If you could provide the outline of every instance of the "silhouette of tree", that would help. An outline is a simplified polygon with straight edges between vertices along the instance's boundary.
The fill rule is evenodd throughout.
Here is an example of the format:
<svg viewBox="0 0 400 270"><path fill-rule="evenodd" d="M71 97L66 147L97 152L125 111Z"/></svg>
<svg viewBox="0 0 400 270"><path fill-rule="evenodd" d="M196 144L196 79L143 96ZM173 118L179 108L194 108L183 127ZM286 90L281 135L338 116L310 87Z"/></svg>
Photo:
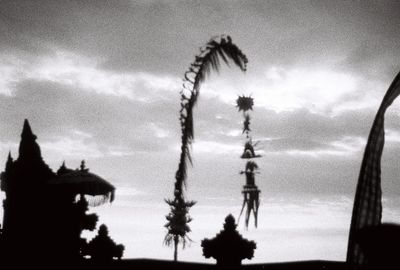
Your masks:
<svg viewBox="0 0 400 270"><path fill-rule="evenodd" d="M224 229L212 239L204 239L201 244L203 251L203 255L207 258L212 257L217 260L217 265L224 269L236 269L240 266L243 259L249 259L253 258L254 252L256 248L256 243L243 238L236 229L237 225L236 226L234 217L231 214L226 217L224 225Z"/></svg>
<svg viewBox="0 0 400 270"><path fill-rule="evenodd" d="M187 234L191 230L187 224L192 220L188 215L189 208L196 203L192 201L185 201L183 190L183 186L186 186L187 170L187 161L192 162L190 152L190 147L194 139L193 113L193 109L198 99L201 83L205 81L206 77L210 74L211 70L219 71L220 63L220 57L228 66L230 60L243 71L246 71L247 58L237 46L233 44L230 36L224 35L211 39L204 47L200 48L200 54L196 56L194 61L184 75L182 89L180 93L181 95L180 122L182 135L181 136L181 152L178 167L175 176L174 199L165 201L170 205L171 211L166 217L168 221L165 226L168 230L164 243L167 245L174 243L174 260L177 260L177 250L180 240L184 246L188 239Z"/></svg>

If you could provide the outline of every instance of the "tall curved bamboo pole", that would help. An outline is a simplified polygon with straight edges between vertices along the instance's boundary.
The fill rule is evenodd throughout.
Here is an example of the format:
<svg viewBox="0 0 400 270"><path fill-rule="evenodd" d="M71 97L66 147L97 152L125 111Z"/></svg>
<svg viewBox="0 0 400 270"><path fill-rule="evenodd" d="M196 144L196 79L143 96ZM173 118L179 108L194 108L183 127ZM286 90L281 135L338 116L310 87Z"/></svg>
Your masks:
<svg viewBox="0 0 400 270"><path fill-rule="evenodd" d="M168 231L163 242L167 245L174 244L174 260L177 260L177 250L179 242L182 242L184 248L188 238L190 240L187 235L190 231L188 224L192 219L188 214L189 210L196 202L185 200L183 192L183 186L186 186L187 170L187 162L192 163L190 152L190 147L194 139L193 113L193 109L197 102L201 85L212 70L218 71L220 64L220 57L228 66L230 61L240 68L243 72L246 71L247 58L237 46L233 44L230 36L221 35L223 36L211 39L204 47L200 48L200 54L196 56L194 61L184 75L182 89L180 93L181 95L180 122L182 135L181 136L181 152L177 171L175 175L174 196L174 200L165 200L171 209L170 213L166 216L167 222L165 225Z"/></svg>

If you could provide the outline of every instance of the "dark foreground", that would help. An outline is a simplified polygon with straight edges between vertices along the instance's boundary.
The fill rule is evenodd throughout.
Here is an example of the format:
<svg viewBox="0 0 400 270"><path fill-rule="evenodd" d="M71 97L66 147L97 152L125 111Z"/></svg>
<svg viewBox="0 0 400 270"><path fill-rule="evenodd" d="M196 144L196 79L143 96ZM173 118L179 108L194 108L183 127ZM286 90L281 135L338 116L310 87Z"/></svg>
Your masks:
<svg viewBox="0 0 400 270"><path fill-rule="evenodd" d="M147 269L162 270L169 269L184 270L182 269L193 270L199 270L218 269L215 264L198 263L180 262L147 259L125 259L127 260L114 261L108 265L102 264L101 267L107 266L107 269L119 270ZM344 262L322 261L302 261L298 262L271 263L261 264L250 264L244 265L239 269L249 269L254 270L258 269L275 270L341 270L350 270L350 268L346 266ZM85 269L98 269L98 265L94 265L90 262L86 262Z"/></svg>
<svg viewBox="0 0 400 270"><path fill-rule="evenodd" d="M160 270L165 270L169 269L176 270L200 270L219 269L215 264L209 263L175 262L166 260L144 259L125 259L118 261L117 260L98 263L88 260L82 261L78 263L65 262L63 263L56 261L51 262L47 260L44 262L35 261L23 259L15 260L4 260L5 258L0 259L0 270L11 269L24 269L28 264L32 269L73 270L77 269L94 270L104 269L113 270L145 270L149 269ZM353 270L343 262L327 261L299 261L297 262L265 263L266 264L247 264L235 269L254 270L258 269L275 270Z"/></svg>

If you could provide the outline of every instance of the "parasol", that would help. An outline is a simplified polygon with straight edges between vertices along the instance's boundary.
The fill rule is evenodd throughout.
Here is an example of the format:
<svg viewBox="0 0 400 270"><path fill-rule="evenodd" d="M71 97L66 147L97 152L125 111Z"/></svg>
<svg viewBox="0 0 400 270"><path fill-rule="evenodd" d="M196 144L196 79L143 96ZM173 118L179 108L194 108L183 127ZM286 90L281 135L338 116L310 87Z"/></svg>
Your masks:
<svg viewBox="0 0 400 270"><path fill-rule="evenodd" d="M80 169L75 170L64 173L54 178L49 181L49 185L53 186L60 189L64 192L76 195L86 195L95 196L94 200L89 200L90 204L95 205L99 205L104 203L108 201L112 202L114 198L115 187L107 181L95 174L90 172L85 166L83 161Z"/></svg>

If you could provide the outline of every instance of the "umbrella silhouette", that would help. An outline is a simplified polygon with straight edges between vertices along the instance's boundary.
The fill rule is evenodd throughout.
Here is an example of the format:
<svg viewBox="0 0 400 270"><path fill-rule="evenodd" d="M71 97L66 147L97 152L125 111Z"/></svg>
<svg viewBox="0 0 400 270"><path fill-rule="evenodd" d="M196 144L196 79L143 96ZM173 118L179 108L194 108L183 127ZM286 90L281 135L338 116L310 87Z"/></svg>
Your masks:
<svg viewBox="0 0 400 270"><path fill-rule="evenodd" d="M89 203L92 205L99 205L104 203L108 201L109 199L111 203L114 199L115 187L107 181L99 176L88 171L90 170L85 168L84 162L82 162L80 169L75 170L66 172L54 178L49 181L49 185L63 192L75 195L86 195L95 196L94 200L89 199Z"/></svg>

